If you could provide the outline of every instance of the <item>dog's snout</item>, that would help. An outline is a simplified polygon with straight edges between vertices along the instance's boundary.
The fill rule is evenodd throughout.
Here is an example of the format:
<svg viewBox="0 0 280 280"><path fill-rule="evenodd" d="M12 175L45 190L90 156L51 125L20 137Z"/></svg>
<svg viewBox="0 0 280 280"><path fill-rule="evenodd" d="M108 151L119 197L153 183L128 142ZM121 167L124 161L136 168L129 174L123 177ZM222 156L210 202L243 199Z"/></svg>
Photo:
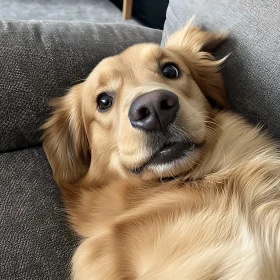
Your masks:
<svg viewBox="0 0 280 280"><path fill-rule="evenodd" d="M131 105L128 116L133 127L139 128L148 131L164 131L168 125L174 122L177 113L179 109L179 101L177 96L173 93L169 91L165 90L155 90L142 95L135 99Z"/></svg>

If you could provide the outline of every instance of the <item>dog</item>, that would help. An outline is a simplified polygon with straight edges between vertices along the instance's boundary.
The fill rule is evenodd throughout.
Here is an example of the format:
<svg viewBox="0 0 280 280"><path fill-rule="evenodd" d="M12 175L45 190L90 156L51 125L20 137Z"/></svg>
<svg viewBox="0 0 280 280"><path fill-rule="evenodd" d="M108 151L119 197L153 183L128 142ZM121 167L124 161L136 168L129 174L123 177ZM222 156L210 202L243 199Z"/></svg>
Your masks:
<svg viewBox="0 0 280 280"><path fill-rule="evenodd" d="M134 45L115 56L106 58L97 65L84 82L75 86L64 96L53 100L54 111L43 127L43 145L56 181L60 188L70 222L74 230L81 238L81 242L74 254L72 262L72 278L76 280L134 280L184 279L199 280L252 279L275 280L280 278L280 158L276 143L262 130L249 124L241 117L227 109L227 100L220 68L225 59L215 60L211 53L226 39L227 33L210 33L188 23L186 27L170 36L164 48L152 43Z"/></svg>

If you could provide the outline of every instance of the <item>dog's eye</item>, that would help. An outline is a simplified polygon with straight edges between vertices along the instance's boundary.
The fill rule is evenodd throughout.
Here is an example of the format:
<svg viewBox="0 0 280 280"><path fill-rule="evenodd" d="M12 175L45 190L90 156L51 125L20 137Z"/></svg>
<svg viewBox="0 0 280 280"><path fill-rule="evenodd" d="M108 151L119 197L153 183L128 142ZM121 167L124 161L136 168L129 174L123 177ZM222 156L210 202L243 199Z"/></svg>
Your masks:
<svg viewBox="0 0 280 280"><path fill-rule="evenodd" d="M166 77L170 79L174 79L178 77L179 77L180 73L179 70L174 64L168 63L169 64L165 64L162 69L162 74Z"/></svg>
<svg viewBox="0 0 280 280"><path fill-rule="evenodd" d="M112 105L113 101L113 97L105 93L103 93L99 95L97 101L99 111L105 111L109 109Z"/></svg>

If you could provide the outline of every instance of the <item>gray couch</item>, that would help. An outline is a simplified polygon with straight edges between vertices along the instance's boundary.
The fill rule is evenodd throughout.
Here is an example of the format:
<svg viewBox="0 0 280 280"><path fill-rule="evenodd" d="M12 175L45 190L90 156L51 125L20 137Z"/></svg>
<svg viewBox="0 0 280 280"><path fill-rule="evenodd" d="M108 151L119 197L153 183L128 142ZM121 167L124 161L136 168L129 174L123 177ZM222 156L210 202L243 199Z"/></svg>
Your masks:
<svg viewBox="0 0 280 280"><path fill-rule="evenodd" d="M96 25L88 23L52 22L26 22L4 21L0 22L0 196L0 279L68 279L71 257L78 241L67 223L58 188L53 180L51 171L41 146L39 128L50 113L48 103L51 98L63 95L68 88L84 79L102 58L115 54L134 43L149 42L164 43L168 35L183 25L192 15L196 13L195 23L214 30L220 29L231 31L231 37L225 45L221 47L216 56L220 57L231 52L231 56L223 69L231 109L243 114L250 122L260 123L275 137L280 139L280 106L279 23L279 0L255 1L253 7L250 0L241 1L229 0L215 1L171 0L167 13L167 19L162 37L161 31L141 27L122 25Z"/></svg>

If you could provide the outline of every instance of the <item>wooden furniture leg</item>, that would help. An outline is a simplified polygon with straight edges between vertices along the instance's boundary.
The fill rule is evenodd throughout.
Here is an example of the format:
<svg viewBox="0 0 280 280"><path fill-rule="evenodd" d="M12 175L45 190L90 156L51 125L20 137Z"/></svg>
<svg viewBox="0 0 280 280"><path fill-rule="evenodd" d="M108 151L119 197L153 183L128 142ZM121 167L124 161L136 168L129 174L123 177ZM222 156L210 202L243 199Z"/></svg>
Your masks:
<svg viewBox="0 0 280 280"><path fill-rule="evenodd" d="M133 0L123 0L123 19L125 20L130 19L132 14L132 10Z"/></svg>

